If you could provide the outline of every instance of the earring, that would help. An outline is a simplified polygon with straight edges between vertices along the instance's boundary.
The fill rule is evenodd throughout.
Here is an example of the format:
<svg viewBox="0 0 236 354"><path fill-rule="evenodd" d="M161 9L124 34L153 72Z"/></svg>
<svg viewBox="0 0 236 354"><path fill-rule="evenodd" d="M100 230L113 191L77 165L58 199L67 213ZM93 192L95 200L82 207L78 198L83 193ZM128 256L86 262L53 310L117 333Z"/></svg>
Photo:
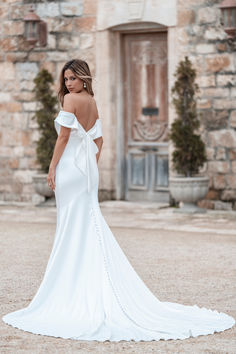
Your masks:
<svg viewBox="0 0 236 354"><path fill-rule="evenodd" d="M83 83L83 84L84 89L85 88L87 87L86 82Z"/></svg>

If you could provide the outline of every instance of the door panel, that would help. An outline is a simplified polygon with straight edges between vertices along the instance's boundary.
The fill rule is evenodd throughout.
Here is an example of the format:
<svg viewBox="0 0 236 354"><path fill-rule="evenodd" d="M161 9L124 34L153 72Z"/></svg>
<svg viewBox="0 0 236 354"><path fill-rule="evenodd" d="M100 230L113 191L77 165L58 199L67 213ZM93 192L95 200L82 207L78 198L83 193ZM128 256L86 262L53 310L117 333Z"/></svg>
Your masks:
<svg viewBox="0 0 236 354"><path fill-rule="evenodd" d="M125 177L126 183L125 198L129 200L156 200L161 202L169 200L168 185L168 99L167 72L167 35L164 31L160 33L129 34L123 35L123 73L124 95L124 116L125 138Z"/></svg>

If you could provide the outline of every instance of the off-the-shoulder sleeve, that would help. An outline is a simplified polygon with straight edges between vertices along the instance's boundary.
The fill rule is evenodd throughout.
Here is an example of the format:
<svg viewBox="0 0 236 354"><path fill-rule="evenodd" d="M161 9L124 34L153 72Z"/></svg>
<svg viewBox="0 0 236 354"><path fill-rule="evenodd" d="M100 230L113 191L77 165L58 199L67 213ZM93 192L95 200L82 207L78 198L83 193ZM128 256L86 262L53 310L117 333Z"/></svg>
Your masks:
<svg viewBox="0 0 236 354"><path fill-rule="evenodd" d="M97 119L96 122L96 133L94 139L96 139L102 136L102 128L101 119Z"/></svg>
<svg viewBox="0 0 236 354"><path fill-rule="evenodd" d="M74 129L78 129L78 123L76 118L74 114L69 112L64 111L60 111L58 115L54 121L54 125L56 130L59 135L60 131L60 126L64 126L65 127Z"/></svg>

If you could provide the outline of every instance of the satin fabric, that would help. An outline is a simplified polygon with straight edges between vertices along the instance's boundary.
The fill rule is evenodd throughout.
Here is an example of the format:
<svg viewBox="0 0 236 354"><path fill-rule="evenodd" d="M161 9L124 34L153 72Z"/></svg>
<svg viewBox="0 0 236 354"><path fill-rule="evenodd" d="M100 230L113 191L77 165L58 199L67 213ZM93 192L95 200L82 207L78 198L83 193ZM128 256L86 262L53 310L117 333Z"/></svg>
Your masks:
<svg viewBox="0 0 236 354"><path fill-rule="evenodd" d="M210 310L196 305L190 306L175 303L159 301L149 289L135 271L119 245L102 215L98 201L98 185L99 177L96 159L97 147L93 140L102 135L100 118L87 133L73 113L61 111L55 121L55 128L59 134L60 126L71 127L70 137L56 169L56 186L55 193L57 208L57 226L52 249L43 279L34 297L27 307L7 314L2 318L4 322L20 329L38 334L79 340L114 341L129 340L140 341L182 339L220 332L232 327L235 323L235 319L224 313Z"/></svg>

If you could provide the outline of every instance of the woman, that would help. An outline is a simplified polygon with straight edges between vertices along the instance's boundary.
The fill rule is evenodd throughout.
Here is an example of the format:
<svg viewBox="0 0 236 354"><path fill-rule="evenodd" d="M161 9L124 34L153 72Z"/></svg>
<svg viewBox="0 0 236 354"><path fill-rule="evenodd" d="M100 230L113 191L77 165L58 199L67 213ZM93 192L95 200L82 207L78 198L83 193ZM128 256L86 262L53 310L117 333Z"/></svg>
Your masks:
<svg viewBox="0 0 236 354"><path fill-rule="evenodd" d="M48 184L55 192L57 207L57 227L53 246L44 277L36 294L27 307L6 315L2 318L6 323L29 332L45 335L80 340L114 341L127 340L142 341L177 339L182 339L220 332L233 326L235 322L233 318L225 314L199 307L159 301L147 287L132 267L110 230L101 213L98 202L98 170L97 166L103 142L101 124L93 95L91 74L87 62L76 59L66 63L61 72L59 96L63 108L54 121L58 136L48 174Z"/></svg>

